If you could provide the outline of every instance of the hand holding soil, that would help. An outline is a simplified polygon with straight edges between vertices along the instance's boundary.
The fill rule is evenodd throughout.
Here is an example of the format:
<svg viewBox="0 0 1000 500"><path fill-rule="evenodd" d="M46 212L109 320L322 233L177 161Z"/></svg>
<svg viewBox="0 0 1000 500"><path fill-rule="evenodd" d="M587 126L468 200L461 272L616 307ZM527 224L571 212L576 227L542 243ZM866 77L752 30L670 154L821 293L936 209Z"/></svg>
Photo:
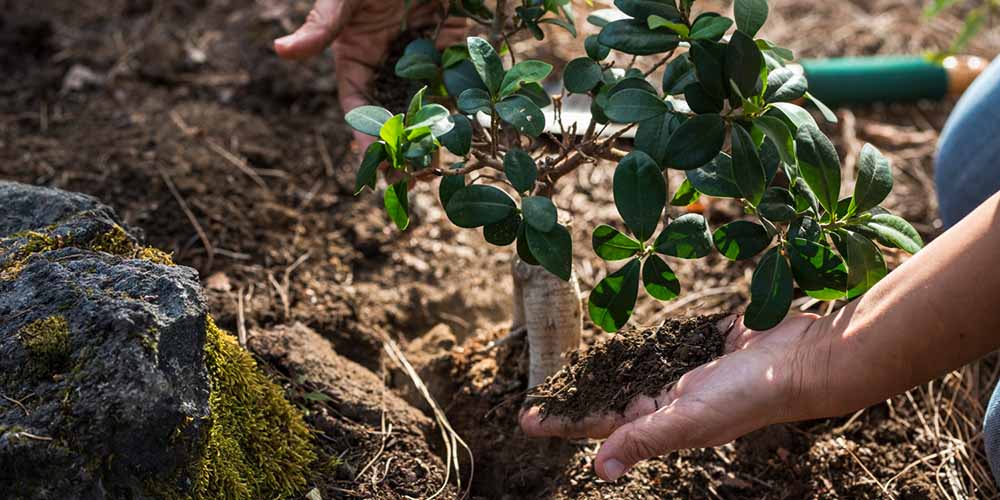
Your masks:
<svg viewBox="0 0 1000 500"><path fill-rule="evenodd" d="M403 0L380 1L358 0L317 0L303 25L295 32L274 41L274 47L279 56L286 59L305 59L321 54L328 46L332 47L337 73L339 100L345 113L370 102L370 89L376 69L381 65L391 44L400 34L404 26L411 29L434 28L442 19L442 3L435 1L421 3L411 9L406 8ZM443 47L456 43L464 37L466 24L463 18L449 17L440 27L437 39L438 46ZM373 142L374 138L354 131L354 138L359 151L363 151Z"/></svg>
<svg viewBox="0 0 1000 500"><path fill-rule="evenodd" d="M796 393L806 372L800 358L818 316L803 315L789 318L776 328L765 332L756 332L743 327L742 318L729 317L717 322L716 329L720 332L729 332L725 340L725 355L689 372L656 396L640 395L632 399L621 413L612 407L601 413L580 418L569 411L558 412L569 416L557 416L543 406L534 406L521 414L521 427L528 435L570 438L606 438L595 460L596 472L604 480L615 481L638 462L677 450L719 446L769 424L793 420L800 416L795 410ZM599 406L608 401L594 401L593 405Z"/></svg>

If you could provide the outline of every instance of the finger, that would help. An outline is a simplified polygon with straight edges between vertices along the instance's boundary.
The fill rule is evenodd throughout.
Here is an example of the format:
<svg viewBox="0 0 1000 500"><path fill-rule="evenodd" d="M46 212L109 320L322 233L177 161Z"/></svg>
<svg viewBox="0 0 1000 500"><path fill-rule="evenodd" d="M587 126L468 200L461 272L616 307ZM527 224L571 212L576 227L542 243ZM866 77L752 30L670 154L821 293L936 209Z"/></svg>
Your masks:
<svg viewBox="0 0 1000 500"><path fill-rule="evenodd" d="M654 412L667 403L664 395L656 398L641 396L634 399L626 408L624 413L613 412L590 416L578 421L556 416L543 416L539 407L535 406L521 412L520 419L520 425L525 434L534 437L559 437L568 439L579 438L604 438L608 436L618 428L636 419Z"/></svg>
<svg viewBox="0 0 1000 500"><path fill-rule="evenodd" d="M308 15L304 24L292 34L275 40L274 45L275 50L280 57L287 59L303 59L317 55L327 48L339 34L350 17L350 6L352 2L345 0L317 0L313 8Z"/></svg>
<svg viewBox="0 0 1000 500"><path fill-rule="evenodd" d="M781 329L803 329L821 316L811 313L793 313L784 319L779 325L772 329L763 331L753 330L745 326L743 315L729 317L719 322L719 328L729 320L735 317L735 321L732 325L726 339L725 351L728 353L748 348L756 342L771 333Z"/></svg>

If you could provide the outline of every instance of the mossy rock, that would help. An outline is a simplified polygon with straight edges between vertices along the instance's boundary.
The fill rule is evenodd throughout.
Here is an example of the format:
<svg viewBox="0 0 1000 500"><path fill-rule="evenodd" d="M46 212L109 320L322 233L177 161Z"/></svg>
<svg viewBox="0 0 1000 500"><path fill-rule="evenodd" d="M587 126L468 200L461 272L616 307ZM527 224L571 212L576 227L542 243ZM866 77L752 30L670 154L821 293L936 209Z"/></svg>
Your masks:
<svg viewBox="0 0 1000 500"><path fill-rule="evenodd" d="M109 209L90 198L54 190L0 182L0 258L0 393L6 397L0 404L0 489L6 498L282 498L303 494L309 464L315 459L308 431L298 413L230 335L217 328L206 311L196 270L173 265L167 254L142 246ZM37 207L53 207L47 218ZM33 211L28 215L10 212L19 209Z"/></svg>

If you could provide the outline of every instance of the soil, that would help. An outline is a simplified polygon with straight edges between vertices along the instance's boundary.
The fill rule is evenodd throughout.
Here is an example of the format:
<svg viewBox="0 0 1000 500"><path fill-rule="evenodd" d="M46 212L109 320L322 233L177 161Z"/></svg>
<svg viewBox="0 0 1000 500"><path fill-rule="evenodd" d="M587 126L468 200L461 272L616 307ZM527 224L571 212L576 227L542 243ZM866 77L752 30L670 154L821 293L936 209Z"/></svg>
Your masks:
<svg viewBox="0 0 1000 500"><path fill-rule="evenodd" d="M963 498L996 496L984 457L979 423L996 374L994 358L978 363L852 417L770 428L719 448L678 453L639 465L615 485L599 481L591 468L596 442L528 439L517 427L517 415L527 391L527 347L519 338L488 350L510 328L510 251L489 246L479 232L456 229L445 218L432 183L411 190L412 223L406 234L395 231L384 214L380 195L352 196L356 159L336 96L335 69L329 56L306 62L279 61L270 49L271 40L295 28L311 7L310 1L98 0L37 2L0 0L0 129L0 178L85 192L115 207L130 226L144 228L149 243L173 253L174 261L199 270L209 305L220 326L240 333L304 412L322 452L314 483L323 498L427 498L444 482L445 447L428 405L383 351L389 339L400 344L459 435L473 449L474 466L462 455L460 488L453 473L442 498L456 498L468 487L473 498ZM913 0L886 0L874 3L775 0L764 36L805 56L909 52L946 46L959 25L955 15L927 25ZM934 142L954 102L839 108L840 124L826 127L844 158L855 158L863 142L872 142L892 160L898 179L886 207L912 221L927 241L940 234L932 183ZM738 310L747 302L750 265L713 256L702 260L670 262L685 289L681 299L666 305L643 298L636 306L633 325L660 325L665 319ZM590 229L617 219L609 185L613 169L604 164L580 168L555 196L572 226L577 275L586 293L611 269L590 250ZM513 46L555 63L579 56L580 44L553 29L545 44L514 39ZM713 200L706 213L713 228L741 215L739 206ZM990 29L969 50L987 58L1000 50L999 33ZM581 358L606 335L587 321ZM797 300L796 308L824 313L817 305ZM888 253L890 265L898 265L903 255ZM831 33L822 37L802 37L801 33ZM683 177L672 171L672 186Z"/></svg>
<svg viewBox="0 0 1000 500"><path fill-rule="evenodd" d="M545 383L531 391L530 402L540 407L544 417L561 416L578 422L587 416L614 411L622 414L631 400L640 395L655 397L674 384L686 373L723 355L725 343L725 332L719 330L717 323L727 317L722 314L708 316L667 320L657 329L636 329L618 333L582 354L578 351L570 354L569 365L550 377Z"/></svg>

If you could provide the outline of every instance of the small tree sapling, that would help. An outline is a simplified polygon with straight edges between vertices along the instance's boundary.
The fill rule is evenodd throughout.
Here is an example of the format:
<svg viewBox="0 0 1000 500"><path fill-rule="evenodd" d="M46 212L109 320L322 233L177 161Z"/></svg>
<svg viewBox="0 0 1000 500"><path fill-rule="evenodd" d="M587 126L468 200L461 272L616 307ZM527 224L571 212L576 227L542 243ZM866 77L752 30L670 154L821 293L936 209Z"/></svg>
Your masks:
<svg viewBox="0 0 1000 500"><path fill-rule="evenodd" d="M758 331L774 327L788 314L796 284L807 295L822 300L852 299L864 293L888 273L880 245L916 252L923 242L908 222L879 207L893 186L890 162L869 144L861 150L853 195L841 199L841 166L837 151L810 114L796 102L810 100L829 122L837 117L810 94L804 76L785 65L793 58L792 52L755 36L769 15L766 0L735 0L734 20L714 12L692 13L693 0L615 0L620 15L587 19L601 30L582 41L587 55L569 62L562 73L562 92L553 98L540 85L554 70L547 62L519 59L509 41L525 32L542 41L546 23L577 34L570 0L498 0L492 10L480 0L451 1L448 14L470 18L489 34L439 52L430 40L415 40L395 66L397 75L426 82L405 113L394 115L381 107L365 106L349 112L346 119L354 129L379 138L366 152L357 177L357 191L374 187L383 161L403 176L385 189L384 199L389 218L403 231L409 223L408 179L440 177L439 197L450 221L461 228L481 228L489 244L514 247L514 323L528 328L532 387L563 365L561 354L578 346L581 328L579 291L573 271L572 239L552 199L557 185L582 164L608 160L617 163L610 188L626 232L606 223L594 228L592 242L596 255L608 261L628 261L593 287L588 300L589 319L609 333L621 329L630 318L641 286L654 299L669 301L681 294L681 284L669 265L672 259L700 259L715 251L734 261L760 257L751 281L751 301L745 312L745 325ZM702 196L738 199L747 216L712 229L702 215L693 212L663 221L667 205L687 206ZM592 99L589 121L566 123L561 105L569 93L586 94ZM669 196L666 169L683 170L687 179ZM432 158L443 147L461 160L447 167L437 166ZM626 67L608 59L612 50L632 55ZM656 87L648 79L662 67L662 79ZM634 147L623 136L634 131ZM636 62L649 58L645 72ZM550 121L542 110L551 106Z"/></svg>

